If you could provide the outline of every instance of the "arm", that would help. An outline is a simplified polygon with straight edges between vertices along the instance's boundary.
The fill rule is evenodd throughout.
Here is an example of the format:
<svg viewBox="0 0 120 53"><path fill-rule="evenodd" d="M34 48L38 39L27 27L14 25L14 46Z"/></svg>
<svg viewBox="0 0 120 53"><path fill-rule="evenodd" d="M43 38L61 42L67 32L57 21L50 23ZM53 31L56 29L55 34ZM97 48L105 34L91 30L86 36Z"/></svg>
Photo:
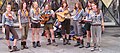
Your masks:
<svg viewBox="0 0 120 53"><path fill-rule="evenodd" d="M21 25L20 14L21 13L19 9L18 13L18 17L19 27L21 30L22 26Z"/></svg>
<svg viewBox="0 0 120 53"><path fill-rule="evenodd" d="M15 22L17 19L17 18L14 12L12 12L12 17Z"/></svg>
<svg viewBox="0 0 120 53"><path fill-rule="evenodd" d="M100 11L100 13L102 20L102 25L101 23L102 27L102 31L104 32L104 28L105 30L104 25L104 19L102 11Z"/></svg>
<svg viewBox="0 0 120 53"><path fill-rule="evenodd" d="M55 11L58 12L62 11L62 7L61 7L57 10Z"/></svg>
<svg viewBox="0 0 120 53"><path fill-rule="evenodd" d="M5 14L3 14L2 17L2 27L4 27L5 23Z"/></svg>
<svg viewBox="0 0 120 53"><path fill-rule="evenodd" d="M33 11L34 10L30 9L30 16L32 20L33 18Z"/></svg>
<svg viewBox="0 0 120 53"><path fill-rule="evenodd" d="M53 19L55 17L55 13L52 9L51 11Z"/></svg>

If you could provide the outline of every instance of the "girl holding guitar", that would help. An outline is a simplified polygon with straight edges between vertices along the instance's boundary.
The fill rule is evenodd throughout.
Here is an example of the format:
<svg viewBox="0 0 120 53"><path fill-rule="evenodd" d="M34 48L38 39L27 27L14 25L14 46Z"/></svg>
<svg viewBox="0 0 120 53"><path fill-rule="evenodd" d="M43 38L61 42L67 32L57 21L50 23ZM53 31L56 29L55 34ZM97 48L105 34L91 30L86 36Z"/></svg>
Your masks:
<svg viewBox="0 0 120 53"><path fill-rule="evenodd" d="M51 10L51 6L49 4L45 5L45 8L43 12L41 13L47 16L46 17L45 19L49 19L44 23L45 26L44 27L46 36L47 36L48 41L47 45L51 45L51 40L52 38L52 42L53 46L58 46L56 43L54 33L53 27L54 23L53 19L55 16L55 14L53 10ZM51 38L50 40L50 35L48 34L51 34Z"/></svg>
<svg viewBox="0 0 120 53"><path fill-rule="evenodd" d="M65 45L67 44L70 45L70 42L69 42L69 34L70 34L70 19L67 19L66 18L60 15L59 16L61 16L62 19L63 19L63 21L60 21L62 26L63 45ZM63 12L64 13L65 12L66 13L65 11L69 11L68 5L67 2L63 2L61 7L56 12ZM59 17L57 17L59 22ZM68 13L68 12L67 12Z"/></svg>
<svg viewBox="0 0 120 53"><path fill-rule="evenodd" d="M40 28L40 19L41 21L40 16L40 7L39 9L38 4L35 0L35 2L33 2L33 6L30 11L31 23L32 33L32 37L33 47L36 48L36 46L40 47L41 46L40 43L40 34L39 36ZM35 32L37 34L36 37L36 43L35 40Z"/></svg>

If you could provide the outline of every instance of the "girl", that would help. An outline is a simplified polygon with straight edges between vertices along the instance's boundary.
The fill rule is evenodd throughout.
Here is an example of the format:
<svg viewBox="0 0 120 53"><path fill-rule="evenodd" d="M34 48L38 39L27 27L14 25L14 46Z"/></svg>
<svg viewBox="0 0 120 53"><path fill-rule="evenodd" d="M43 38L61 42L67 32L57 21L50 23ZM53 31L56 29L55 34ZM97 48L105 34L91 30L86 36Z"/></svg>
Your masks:
<svg viewBox="0 0 120 53"><path fill-rule="evenodd" d="M62 22L61 23L62 27L62 31L63 41L63 45L67 45L66 44L70 45L71 43L69 41L70 28L70 19L68 19L70 18L66 19ZM56 12L60 12L69 11L68 4L65 2L63 2L62 5ZM64 17L63 16L63 18L64 18Z"/></svg>
<svg viewBox="0 0 120 53"><path fill-rule="evenodd" d="M21 42L21 49L23 50L24 49L28 49L28 47L26 45L26 40L28 35L29 25L30 23L29 14L26 3L24 1L21 5L21 8L18 12L19 25L19 29L20 28L22 33Z"/></svg>
<svg viewBox="0 0 120 53"><path fill-rule="evenodd" d="M5 33L8 47L10 52L16 51L20 51L19 50L16 45L17 45L18 34L17 33L14 28L14 20L17 20L17 18L13 11L11 11L11 5L9 3L6 8L6 12L4 14L3 12L2 18L2 22L3 26L1 26L5 28ZM13 46L13 48L11 47L9 37L10 33L9 35L10 31L14 37Z"/></svg>
<svg viewBox="0 0 120 53"><path fill-rule="evenodd" d="M35 2L33 2L33 8L31 8L30 13L31 21L32 35L32 39L33 47L36 48L36 46L40 47L41 46L40 43L40 34L39 36L40 28L40 19L41 21L40 16L40 8L38 8L38 4L35 0ZM37 40L35 43L35 32L37 34L36 36L36 40Z"/></svg>
<svg viewBox="0 0 120 53"><path fill-rule="evenodd" d="M82 28L82 24L78 22L82 21L82 19L84 11L82 8L82 7L81 3L76 3L75 6L73 13L74 13L73 22L74 30L75 34L77 37L77 44L73 46L75 46L75 47L80 45L80 47L78 48L83 48L84 47L83 44L83 37ZM82 44L80 44L80 43L81 43Z"/></svg>
<svg viewBox="0 0 120 53"><path fill-rule="evenodd" d="M95 3L93 3L92 6L92 10L93 10L91 18L92 21L91 26L91 38L92 46L91 51L94 51L96 47L97 49L98 47L99 51L101 51L100 47L101 41L101 36L102 28L104 28L104 21L102 11L99 9L97 4Z"/></svg>
<svg viewBox="0 0 120 53"><path fill-rule="evenodd" d="M87 34L86 35L87 39L87 43L86 48L89 48L90 46L90 37L91 35L90 30L91 24L90 23L91 19L90 21L91 12L92 8L91 10L91 5L92 1L88 1L87 6L85 9L86 13L86 18L84 20L85 24L84 28L85 27Z"/></svg>
<svg viewBox="0 0 120 53"><path fill-rule="evenodd" d="M55 16L55 14L53 10L51 10L51 6L48 4L44 6L46 7L45 8L42 14L49 14L49 18L48 16L49 20L45 22L45 26L44 27L45 31L48 41L47 45L51 45L51 41L49 33L50 34L51 34L52 42L53 46L58 46L56 43L54 33L53 27L54 23L53 24L53 19ZM49 31L50 31L51 32L49 32Z"/></svg>

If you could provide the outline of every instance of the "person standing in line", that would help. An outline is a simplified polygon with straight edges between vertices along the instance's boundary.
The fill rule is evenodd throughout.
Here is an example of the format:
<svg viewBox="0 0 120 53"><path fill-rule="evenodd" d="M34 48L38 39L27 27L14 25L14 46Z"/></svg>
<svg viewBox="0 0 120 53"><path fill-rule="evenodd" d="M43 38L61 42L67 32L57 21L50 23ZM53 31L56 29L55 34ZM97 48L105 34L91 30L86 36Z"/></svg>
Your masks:
<svg viewBox="0 0 120 53"><path fill-rule="evenodd" d="M73 20L74 31L76 36L77 36L77 42L75 46L74 44L75 47L80 46L79 48L83 48L84 46L83 36L82 27L82 23L81 25L80 20L81 22L84 15L84 9L83 11L81 3L75 3L75 7L73 12L72 15L74 15Z"/></svg>
<svg viewBox="0 0 120 53"><path fill-rule="evenodd" d="M19 23L19 27L21 30L22 35L21 38L21 49L23 50L24 49L28 49L28 47L26 45L26 40L28 36L28 32L30 23L29 12L28 11L26 2L22 2L24 3L21 3L21 7L19 11L18 12L18 17Z"/></svg>
<svg viewBox="0 0 120 53"><path fill-rule="evenodd" d="M91 5L92 1L88 1L87 5L85 9L85 12L86 16L84 20L85 24L85 26L84 26L86 30L87 34L86 35L87 39L87 43L85 47L88 48L90 47L90 40L91 34L90 30L91 26L90 22L91 20L90 21L91 16L90 18L92 10Z"/></svg>
<svg viewBox="0 0 120 53"><path fill-rule="evenodd" d="M17 18L13 11L11 11L11 5L9 4L7 4L6 11L7 12L3 13L2 18L2 25L4 26L1 26L5 28L5 32L7 44L8 47L10 52L16 51L20 51L19 50L17 47L17 45L18 35L14 28L14 20L17 20ZM9 35L10 31L14 37L13 46L13 48L11 47L9 38L10 34Z"/></svg>
<svg viewBox="0 0 120 53"><path fill-rule="evenodd" d="M102 51L100 47L101 45L101 33L103 28L104 30L104 20L102 11L101 11L96 3L93 3L92 6L92 12L91 21L92 19L91 26L91 40L92 46L91 44L92 48L91 46L91 51L94 51L95 49L99 49L97 50Z"/></svg>
<svg viewBox="0 0 120 53"><path fill-rule="evenodd" d="M44 26L45 25L44 28L45 29L45 34L46 34L48 41L47 45L51 45L51 39L52 39L52 44L53 44L53 46L58 46L55 40L54 30L53 30L54 20L53 19L55 17L55 14L53 10L51 10L51 6L49 4L45 5L45 8L44 11L42 12L42 14L45 14L45 15L48 14L49 17L46 18L49 18L49 20L45 22ZM52 38L50 39L50 37ZM51 36L50 36L51 35Z"/></svg>
<svg viewBox="0 0 120 53"><path fill-rule="evenodd" d="M66 44L70 45L71 43L70 44L69 39L70 35L69 37L70 31L70 18L66 17L68 18L63 17L61 18L65 18L65 20L61 22L62 27L62 31L63 41L63 45L67 45ZM70 8L69 10L67 2L63 2L62 5L56 12L59 12L70 11ZM69 13L68 14L69 16Z"/></svg>
<svg viewBox="0 0 120 53"><path fill-rule="evenodd" d="M40 31L40 22L41 18L40 17L41 15L40 14L41 12L39 6L38 8L38 4L35 0L33 3L33 6L30 11L31 22L32 34L32 40L33 46L34 48L38 47L36 46L41 47L40 42L40 33L39 35ZM35 32L36 34L36 42L35 39Z"/></svg>

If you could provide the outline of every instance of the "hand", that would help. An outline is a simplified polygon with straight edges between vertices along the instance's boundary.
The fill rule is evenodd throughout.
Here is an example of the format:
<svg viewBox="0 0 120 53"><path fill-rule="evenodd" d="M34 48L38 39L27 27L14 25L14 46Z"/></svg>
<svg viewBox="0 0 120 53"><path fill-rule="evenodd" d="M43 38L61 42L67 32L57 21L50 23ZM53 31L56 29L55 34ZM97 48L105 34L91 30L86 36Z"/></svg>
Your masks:
<svg viewBox="0 0 120 53"><path fill-rule="evenodd" d="M103 33L105 29L104 26L105 25L102 25L102 29Z"/></svg>
<svg viewBox="0 0 120 53"><path fill-rule="evenodd" d="M22 26L20 24L19 29L22 29Z"/></svg>
<svg viewBox="0 0 120 53"><path fill-rule="evenodd" d="M8 14L10 20L14 19L11 17L13 17L12 14Z"/></svg>
<svg viewBox="0 0 120 53"><path fill-rule="evenodd" d="M29 28L31 28L31 23L29 23Z"/></svg>

